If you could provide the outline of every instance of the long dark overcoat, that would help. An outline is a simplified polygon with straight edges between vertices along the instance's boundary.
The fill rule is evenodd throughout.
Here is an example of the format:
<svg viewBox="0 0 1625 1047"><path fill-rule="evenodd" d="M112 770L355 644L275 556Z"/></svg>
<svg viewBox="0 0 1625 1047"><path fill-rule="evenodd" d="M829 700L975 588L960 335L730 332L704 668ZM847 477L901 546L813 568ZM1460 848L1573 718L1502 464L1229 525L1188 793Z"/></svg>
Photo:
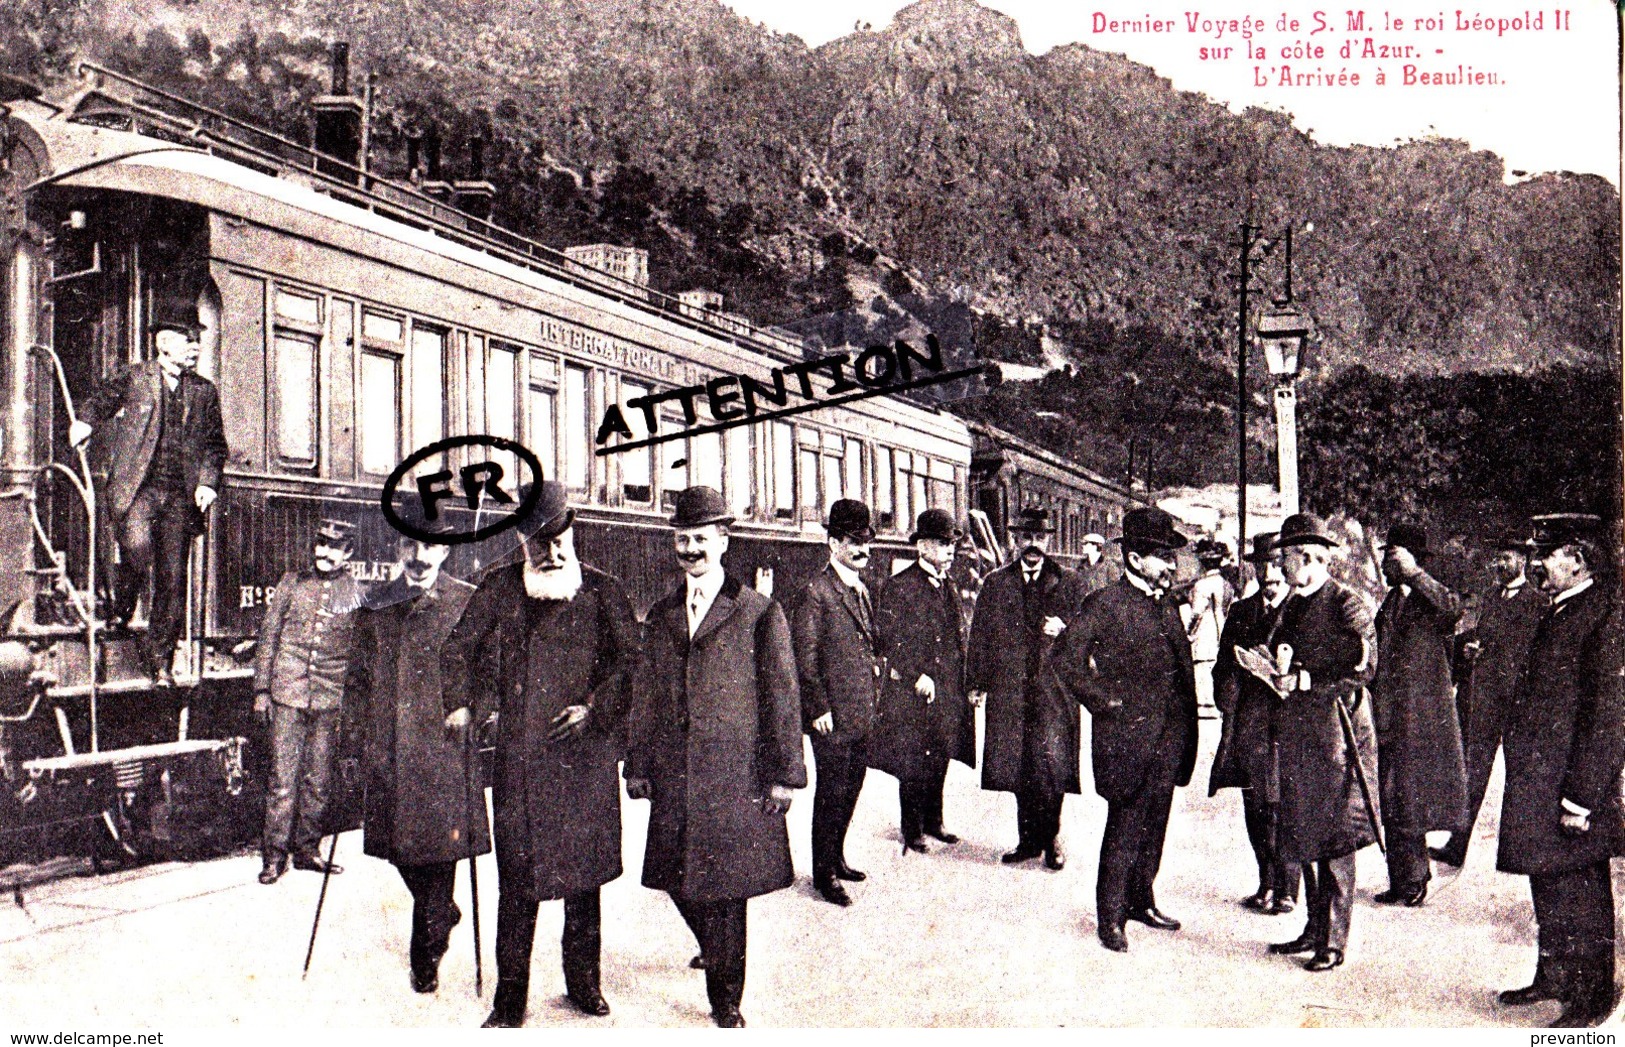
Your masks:
<svg viewBox="0 0 1625 1047"><path fill-rule="evenodd" d="M134 364L103 382L81 405L80 416L97 428L90 450L102 504L115 520L125 517L149 471L158 444L163 390L162 372L155 360ZM208 380L192 372L183 372L178 383L184 402L181 445L184 457L182 473L188 492L201 484L219 492L223 467L228 453L216 387ZM204 515L193 510L190 520L194 533L203 533Z"/></svg>
<svg viewBox="0 0 1625 1047"><path fill-rule="evenodd" d="M1175 785L1188 785L1194 767L1197 745L1197 703L1190 647L1177 607L1173 599L1156 600L1124 579L1091 594L1058 640L1051 656L1045 685L1058 691L1060 699L1091 710L1092 768L1096 792L1105 799L1123 802L1138 793L1154 769L1177 760Z"/></svg>
<svg viewBox="0 0 1625 1047"><path fill-rule="evenodd" d="M522 563L495 568L484 577L444 650L445 710L471 706L478 720L497 712L493 801L499 863L511 867L528 863L538 899L554 899L599 887L621 875L621 819L617 761L620 757L631 675L637 670L637 624L623 585L612 576L584 564L582 589L570 601L536 600L525 593ZM571 704L591 709L585 731L573 739L549 741L550 722Z"/></svg>
<svg viewBox="0 0 1625 1047"><path fill-rule="evenodd" d="M1209 795L1230 787L1259 790L1270 803L1278 799L1278 771L1273 756L1276 732L1275 717L1280 701L1271 688L1238 666L1234 653L1235 646L1251 649L1262 644L1272 650L1284 603L1272 609L1266 606L1261 590L1233 604L1220 635L1218 654L1214 665L1215 701L1223 717L1221 735L1210 773Z"/></svg>
<svg viewBox="0 0 1625 1047"><path fill-rule="evenodd" d="M1278 809L1277 843L1281 860L1302 863L1344 856L1376 842L1371 816L1381 821L1376 740L1364 687L1374 670L1376 643L1372 614L1363 597L1335 580L1330 580L1313 594L1289 596L1274 643L1293 647L1293 667L1310 672L1311 689L1288 693L1277 712L1281 794ZM1355 745L1375 809L1369 817L1356 777L1355 765L1335 703L1342 703L1350 717Z"/></svg>
<svg viewBox="0 0 1625 1047"><path fill-rule="evenodd" d="M1486 775L1502 739L1538 624L1550 604L1544 593L1533 584L1524 583L1509 597L1499 586L1481 597L1477 626L1473 636L1480 650L1470 669L1470 698L1466 711L1466 732L1463 741L1469 771L1481 767Z"/></svg>
<svg viewBox="0 0 1625 1047"><path fill-rule="evenodd" d="M484 797L470 756L460 744L446 738L440 651L461 616L475 587L442 573L426 593L397 578L369 594L364 608L357 613L343 701L346 735L362 737L364 853L403 866L455 861L491 850Z"/></svg>
<svg viewBox="0 0 1625 1047"><path fill-rule="evenodd" d="M762 803L772 785L800 788L806 785L796 668L787 620L778 604L729 576L691 641L688 633L685 586L680 584L654 605L644 625L645 667L635 686L625 775L650 781L652 801L643 875L643 884L687 901L742 899L789 887L794 879L785 815L766 812Z"/></svg>
<svg viewBox="0 0 1625 1047"><path fill-rule="evenodd" d="M882 673L874 624L864 613L857 592L842 582L829 565L811 579L795 605L790 624L798 668L803 728L811 733L813 720L831 712L834 726L827 739L836 744L849 744L867 737L873 722Z"/></svg>
<svg viewBox="0 0 1625 1047"><path fill-rule="evenodd" d="M1074 574L1046 557L1038 579L1030 585L1024 582L1019 560L988 574L977 598L967 653L966 688L986 692L982 788L989 790L1019 792L1027 775L1038 775L1062 792L1080 793L1081 714L1077 702L1060 700L1057 692L1042 685L1041 667L1055 640L1045 636L1041 625L1047 615L1069 622L1077 615L1081 603Z"/></svg>
<svg viewBox="0 0 1625 1047"><path fill-rule="evenodd" d="M1621 827L1619 784L1625 757L1625 698L1621 675L1625 668L1625 626L1616 592L1597 583L1549 609L1536 630L1521 687L1515 693L1504 741L1506 780L1500 826L1498 869L1528 875L1573 870L1625 852L1625 831ZM1565 835L1560 826L1564 800L1590 812L1591 829L1577 836Z"/></svg>
<svg viewBox="0 0 1625 1047"><path fill-rule="evenodd" d="M957 759L969 766L975 766L975 722L964 688L964 634L958 593L949 579L936 586L917 561L888 580L880 589L876 603L876 616L887 673L868 748L869 765L905 781L922 780L933 757ZM920 676L929 676L935 685L935 698L929 703L915 691Z"/></svg>
<svg viewBox="0 0 1625 1047"><path fill-rule="evenodd" d="M1382 806L1390 824L1412 832L1465 829L1467 821L1467 791L1463 749L1451 675L1451 644L1461 605L1458 596L1424 572L1412 577L1408 596L1397 586L1389 590L1376 617L1379 656L1371 692L1378 743Z"/></svg>

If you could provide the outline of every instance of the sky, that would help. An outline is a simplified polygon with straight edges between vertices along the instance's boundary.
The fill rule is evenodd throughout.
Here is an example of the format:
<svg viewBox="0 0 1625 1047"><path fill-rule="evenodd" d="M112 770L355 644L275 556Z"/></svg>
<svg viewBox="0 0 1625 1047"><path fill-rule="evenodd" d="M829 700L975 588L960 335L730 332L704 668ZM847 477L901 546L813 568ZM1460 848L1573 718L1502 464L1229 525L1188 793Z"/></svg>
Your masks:
<svg viewBox="0 0 1625 1047"><path fill-rule="evenodd" d="M1017 20L1025 47L1035 55L1074 41L1147 64L1182 90L1199 92L1238 110L1254 104L1291 112L1298 126L1326 145L1391 145L1397 140L1435 136L1460 139L1503 156L1509 173L1564 170L1601 175L1620 184L1618 17L1610 0L1564 0L1563 6L1538 8L1539 0L1484 0L1462 7L1411 0L1359 7L1359 0L1194 1L1175 3L1152 0L980 0ZM822 0L809 4L772 0L722 0L740 14L816 46L852 32L856 22L882 30L903 5L895 0ZM1359 27L1349 25L1349 11L1361 14Z"/></svg>

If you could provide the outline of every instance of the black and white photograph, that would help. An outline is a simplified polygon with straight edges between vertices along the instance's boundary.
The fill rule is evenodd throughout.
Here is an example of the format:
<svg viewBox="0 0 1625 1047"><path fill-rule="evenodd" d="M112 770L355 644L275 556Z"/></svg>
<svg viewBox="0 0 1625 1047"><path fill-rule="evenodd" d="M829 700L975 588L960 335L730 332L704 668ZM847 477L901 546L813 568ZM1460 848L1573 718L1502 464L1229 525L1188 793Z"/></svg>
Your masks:
<svg viewBox="0 0 1625 1047"><path fill-rule="evenodd" d="M1273 1030L1474 1030L1518 1043L1609 1043L1620 1026L1625 873L1625 424L1622 420L1621 10L1606 0L1488 0L1469 6L1068 0L0 0L0 1034L19 1045L347 1039L356 1030L527 1030L888 1029Z"/></svg>

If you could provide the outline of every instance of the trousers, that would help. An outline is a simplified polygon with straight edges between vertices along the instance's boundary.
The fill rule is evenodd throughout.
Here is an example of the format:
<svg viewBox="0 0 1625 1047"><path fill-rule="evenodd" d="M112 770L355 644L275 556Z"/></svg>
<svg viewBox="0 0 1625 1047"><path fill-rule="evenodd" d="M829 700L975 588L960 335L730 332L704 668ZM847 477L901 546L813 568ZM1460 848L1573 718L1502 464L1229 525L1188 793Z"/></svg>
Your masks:
<svg viewBox="0 0 1625 1047"><path fill-rule="evenodd" d="M433 972L446 952L452 931L461 919L461 913L453 900L457 862L442 862L417 865L397 865L397 870L413 898L412 928L409 950L409 961L415 972Z"/></svg>
<svg viewBox="0 0 1625 1047"><path fill-rule="evenodd" d="M1403 830L1389 823L1384 818L1384 833L1387 849L1386 858L1390 889L1407 890L1417 888L1431 880L1431 871L1424 832Z"/></svg>
<svg viewBox="0 0 1625 1047"><path fill-rule="evenodd" d="M1243 802L1244 823L1259 871L1259 890L1273 892L1276 898L1295 901L1299 895L1301 870L1297 864L1283 861L1278 857L1275 843L1277 813L1276 806L1264 799L1262 788L1246 788L1241 790Z"/></svg>
<svg viewBox="0 0 1625 1047"><path fill-rule="evenodd" d="M1616 930L1614 902L1608 860L1602 860L1576 869L1530 876L1531 895L1536 916L1540 964L1536 982L1544 978L1566 1000L1613 992L1615 974Z"/></svg>
<svg viewBox="0 0 1625 1047"><path fill-rule="evenodd" d="M1302 873L1308 913L1304 935L1322 949L1335 949L1341 952L1346 951L1354 898L1356 863L1356 854L1302 864Z"/></svg>
<svg viewBox="0 0 1625 1047"><path fill-rule="evenodd" d="M746 933L747 899L694 902L682 900L674 896L673 900L679 912L694 934L706 963L705 974L708 999L714 1015L738 1010L742 999L746 970Z"/></svg>
<svg viewBox="0 0 1625 1047"><path fill-rule="evenodd" d="M941 832L943 828L943 794L949 759L944 755L928 758L924 776L917 780L899 780L900 825L904 841L918 840L926 831Z"/></svg>
<svg viewBox="0 0 1625 1047"><path fill-rule="evenodd" d="M494 1010L522 1018L528 998L529 976L540 900L536 896L528 868L520 875L504 876L499 864L499 892L497 942L498 986ZM567 993L574 999L594 995L600 990L601 928L601 901L599 887L564 897L564 923L562 937L562 961Z"/></svg>
<svg viewBox="0 0 1625 1047"><path fill-rule="evenodd" d="M332 758L340 717L338 709L321 711L293 708L271 702L271 766L262 846L267 855L314 854L324 831L323 820L329 798Z"/></svg>
<svg viewBox="0 0 1625 1047"><path fill-rule="evenodd" d="M151 667L168 670L182 629L185 607L185 572L191 541L195 494L148 482L139 489L126 516L117 523L117 536L122 558L114 593L113 614L128 622L150 578L153 589L144 648Z"/></svg>
<svg viewBox="0 0 1625 1047"><path fill-rule="evenodd" d="M1159 870L1174 789L1174 774L1171 765L1151 769L1131 796L1109 801L1097 875L1097 926L1122 929L1128 912L1155 908L1154 880Z"/></svg>
<svg viewBox="0 0 1625 1047"><path fill-rule="evenodd" d="M845 863L844 846L846 835L867 771L867 755L864 739L836 742L814 733L811 737L816 771L816 784L812 820L812 864L815 877L831 875Z"/></svg>
<svg viewBox="0 0 1625 1047"><path fill-rule="evenodd" d="M1016 794L1018 830L1018 849L1031 852L1043 851L1052 847L1059 833L1065 793L1055 791L1027 780Z"/></svg>

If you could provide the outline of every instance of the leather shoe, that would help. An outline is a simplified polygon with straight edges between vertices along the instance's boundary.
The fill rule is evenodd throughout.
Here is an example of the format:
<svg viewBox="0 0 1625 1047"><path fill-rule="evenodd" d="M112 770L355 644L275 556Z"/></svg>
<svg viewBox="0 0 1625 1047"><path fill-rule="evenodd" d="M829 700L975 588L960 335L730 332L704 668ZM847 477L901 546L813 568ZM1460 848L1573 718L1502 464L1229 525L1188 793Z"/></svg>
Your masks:
<svg viewBox="0 0 1625 1047"><path fill-rule="evenodd" d="M1390 888L1373 896L1373 902L1380 904L1397 904L1407 897L1410 892L1408 888L1394 887Z"/></svg>
<svg viewBox="0 0 1625 1047"><path fill-rule="evenodd" d="M927 828L926 834L946 844L955 844L960 841L960 837L939 826L935 828Z"/></svg>
<svg viewBox="0 0 1625 1047"><path fill-rule="evenodd" d="M842 884L832 875L831 875L815 878L815 887L820 896L826 901L839 906L846 907L852 905L852 900Z"/></svg>
<svg viewBox="0 0 1625 1047"><path fill-rule="evenodd" d="M1295 900L1289 897L1284 897L1276 896L1272 902L1268 911L1271 914L1284 914L1293 912L1296 908L1296 904Z"/></svg>
<svg viewBox="0 0 1625 1047"><path fill-rule="evenodd" d="M523 1014L515 1015L494 1008L482 1024L481 1028L520 1028L523 1024Z"/></svg>
<svg viewBox="0 0 1625 1047"><path fill-rule="evenodd" d="M1342 965L1344 961L1344 953L1340 950L1327 948L1318 951L1303 965L1306 970L1313 972L1320 972L1329 970Z"/></svg>
<svg viewBox="0 0 1625 1047"><path fill-rule="evenodd" d="M1238 904L1254 912L1265 913L1269 911L1271 904L1271 892L1267 889L1262 889L1240 900Z"/></svg>
<svg viewBox="0 0 1625 1047"><path fill-rule="evenodd" d="M1317 953L1321 950L1317 942L1310 937L1301 935L1297 938L1287 942L1270 944L1267 949L1271 954L1280 955L1294 955L1308 953Z"/></svg>
<svg viewBox="0 0 1625 1047"><path fill-rule="evenodd" d="M915 838L905 842L905 850L912 851L923 854L929 853L929 849L922 838Z"/></svg>
<svg viewBox="0 0 1625 1047"><path fill-rule="evenodd" d="M434 993L438 987L438 969L420 970L414 967L411 971L410 979L413 991L422 994Z"/></svg>
<svg viewBox="0 0 1625 1047"><path fill-rule="evenodd" d="M730 1008L725 1010L714 1012L713 1017L716 1024L719 1028L746 1028L746 1022L743 1016L737 1008Z"/></svg>
<svg viewBox="0 0 1625 1047"><path fill-rule="evenodd" d="M343 872L343 868L339 864L329 862L313 854L295 854L292 858L292 865L294 869L336 875Z"/></svg>
<svg viewBox="0 0 1625 1047"><path fill-rule="evenodd" d="M1178 931L1182 925L1179 921L1164 914L1154 907L1149 907L1143 910L1136 910L1125 913L1126 919L1142 923L1156 929L1172 931Z"/></svg>
<svg viewBox="0 0 1625 1047"><path fill-rule="evenodd" d="M262 869L258 875L258 882L265 885L271 885L277 882L288 869L288 857L284 855L268 856L263 859Z"/></svg>
<svg viewBox="0 0 1625 1047"><path fill-rule="evenodd" d="M1466 854L1457 852L1453 847L1430 847L1427 849L1429 857L1433 860L1452 867L1461 868L1464 864Z"/></svg>
<svg viewBox="0 0 1625 1047"><path fill-rule="evenodd" d="M708 968L709 964L703 954L694 956L690 961L688 965L691 969L700 970L704 970Z"/></svg>
<svg viewBox="0 0 1625 1047"><path fill-rule="evenodd" d="M1064 869L1066 861L1064 851L1057 845L1052 844L1044 853L1044 863L1047 868L1057 871Z"/></svg>
<svg viewBox="0 0 1625 1047"><path fill-rule="evenodd" d="M1043 851L1030 849L1023 847L1018 847L1017 849L1002 856L1001 862L1005 864L1020 864L1042 856Z"/></svg>
<svg viewBox="0 0 1625 1047"><path fill-rule="evenodd" d="M593 1016L607 1016L610 1012L610 1007L599 991L579 994L567 993L567 999L575 1008L585 1014Z"/></svg>
<svg viewBox="0 0 1625 1047"><path fill-rule="evenodd" d="M1552 1028L1586 1028L1598 1025L1609 1016L1612 1010L1611 992L1604 991L1590 994L1584 993L1566 1002L1559 1016L1547 1027Z"/></svg>
<svg viewBox="0 0 1625 1047"><path fill-rule="evenodd" d="M1497 1002L1504 1006L1523 1006L1550 1000L1557 1000L1561 998L1555 990L1537 981L1531 985L1498 993Z"/></svg>
<svg viewBox="0 0 1625 1047"><path fill-rule="evenodd" d="M1122 953L1128 951L1128 942L1122 928L1112 927L1100 928L1099 939L1103 947L1110 951Z"/></svg>
<svg viewBox="0 0 1625 1047"><path fill-rule="evenodd" d="M867 878L867 873L854 869L843 862L833 871L836 878L850 882L864 882Z"/></svg>
<svg viewBox="0 0 1625 1047"><path fill-rule="evenodd" d="M1425 881L1402 899L1405 906L1410 907L1420 907L1424 904L1428 894L1428 885Z"/></svg>

